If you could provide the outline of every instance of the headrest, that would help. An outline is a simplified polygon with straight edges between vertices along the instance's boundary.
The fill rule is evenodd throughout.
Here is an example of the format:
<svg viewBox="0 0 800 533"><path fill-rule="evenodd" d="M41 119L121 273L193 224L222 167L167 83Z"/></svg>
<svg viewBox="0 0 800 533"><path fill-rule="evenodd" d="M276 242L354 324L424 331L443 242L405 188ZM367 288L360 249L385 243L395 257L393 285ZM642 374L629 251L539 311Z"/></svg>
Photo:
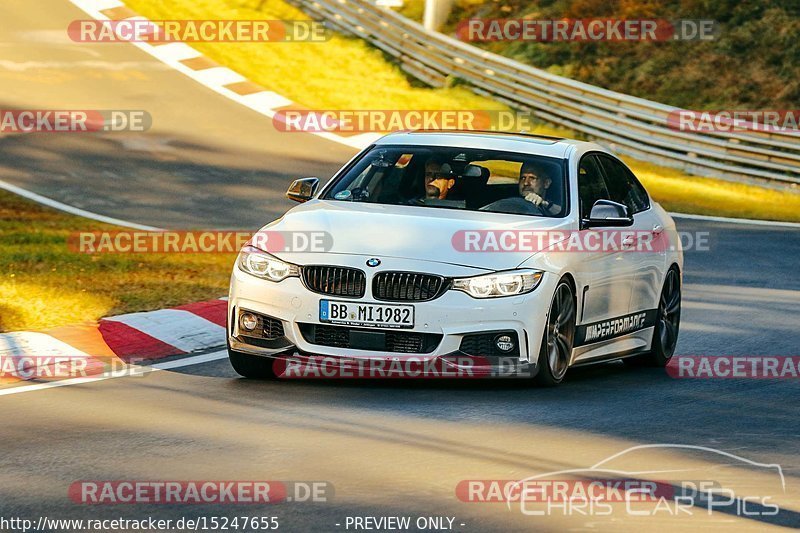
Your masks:
<svg viewBox="0 0 800 533"><path fill-rule="evenodd" d="M478 178L482 177L483 173L483 168L477 165L471 164L466 165L462 174L462 177L469 178Z"/></svg>

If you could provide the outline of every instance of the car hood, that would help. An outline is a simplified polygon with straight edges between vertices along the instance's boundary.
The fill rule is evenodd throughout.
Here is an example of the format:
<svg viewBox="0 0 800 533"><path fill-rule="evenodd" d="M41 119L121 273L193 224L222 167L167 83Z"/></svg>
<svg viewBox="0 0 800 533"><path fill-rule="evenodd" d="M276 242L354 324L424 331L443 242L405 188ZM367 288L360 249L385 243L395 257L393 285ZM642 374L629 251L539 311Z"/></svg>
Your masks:
<svg viewBox="0 0 800 533"><path fill-rule="evenodd" d="M533 255L530 251L467 252L455 248L454 235L463 230L547 230L568 229L568 219L549 218L491 213L440 208L372 204L335 201L312 200L290 210L282 217L264 227L261 231L302 232L325 232L326 250L324 254L301 251L271 250L274 255L286 261L301 265L320 262L321 256L333 254L359 255L378 258L389 257L465 266L489 270L500 270L516 267Z"/></svg>

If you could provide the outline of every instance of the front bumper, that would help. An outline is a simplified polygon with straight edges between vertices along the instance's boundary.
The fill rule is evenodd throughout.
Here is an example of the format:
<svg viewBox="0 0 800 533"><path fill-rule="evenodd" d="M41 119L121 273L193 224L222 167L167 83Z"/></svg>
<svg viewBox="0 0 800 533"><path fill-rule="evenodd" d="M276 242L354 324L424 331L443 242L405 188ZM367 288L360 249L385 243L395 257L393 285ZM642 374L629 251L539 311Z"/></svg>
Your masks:
<svg viewBox="0 0 800 533"><path fill-rule="evenodd" d="M315 293L306 288L300 278L292 277L276 283L254 277L234 268L231 280L228 307L228 341L231 349L253 355L269 357L295 353L320 355L352 359L369 359L382 358L396 360L410 359L427 360L458 354L465 335L485 332L512 331L517 334L519 361L535 364L546 322L546 315L557 280L556 275L545 273L539 285L533 292L518 296L489 299L476 299L460 291L449 290L434 300L423 302L390 302L413 305L415 309L415 324L413 328L399 329L366 328L375 331L394 331L433 334L441 337L433 349L425 353L407 353L334 347L308 342L308 325L328 324L319 320L319 303L322 299L382 304L391 303L373 299L370 292L371 280L368 273L366 294L360 299L351 299ZM236 318L242 309L280 320L283 327L283 338L266 346L257 346L244 340ZM468 271L459 275L473 275L475 271Z"/></svg>

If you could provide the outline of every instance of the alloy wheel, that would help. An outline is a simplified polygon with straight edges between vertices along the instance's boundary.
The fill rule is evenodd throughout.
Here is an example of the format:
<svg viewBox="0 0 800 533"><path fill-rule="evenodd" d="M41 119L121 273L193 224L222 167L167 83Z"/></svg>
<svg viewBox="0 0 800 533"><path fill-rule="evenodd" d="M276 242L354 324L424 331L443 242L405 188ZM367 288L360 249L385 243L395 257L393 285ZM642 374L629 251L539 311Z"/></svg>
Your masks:
<svg viewBox="0 0 800 533"><path fill-rule="evenodd" d="M561 283L555 291L548 318L546 347L547 353L547 361L553 378L558 381L562 379L570 364L575 331L575 305L571 289L567 283Z"/></svg>
<svg viewBox="0 0 800 533"><path fill-rule="evenodd" d="M658 329L662 352L667 359L673 355L677 343L681 308L681 300L680 283L678 273L672 268L667 274L660 299L658 316L659 324Z"/></svg>

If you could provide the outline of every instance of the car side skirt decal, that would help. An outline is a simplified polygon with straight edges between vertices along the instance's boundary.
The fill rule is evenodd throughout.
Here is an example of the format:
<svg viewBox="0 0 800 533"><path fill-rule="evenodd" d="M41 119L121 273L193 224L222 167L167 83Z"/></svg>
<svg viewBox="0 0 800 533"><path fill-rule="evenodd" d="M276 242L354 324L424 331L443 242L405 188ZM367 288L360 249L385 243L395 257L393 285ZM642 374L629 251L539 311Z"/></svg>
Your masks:
<svg viewBox="0 0 800 533"><path fill-rule="evenodd" d="M633 332L641 330L655 325L657 314L657 309L652 309L583 325L577 326L575 334L574 345L576 347L595 343L627 335Z"/></svg>

